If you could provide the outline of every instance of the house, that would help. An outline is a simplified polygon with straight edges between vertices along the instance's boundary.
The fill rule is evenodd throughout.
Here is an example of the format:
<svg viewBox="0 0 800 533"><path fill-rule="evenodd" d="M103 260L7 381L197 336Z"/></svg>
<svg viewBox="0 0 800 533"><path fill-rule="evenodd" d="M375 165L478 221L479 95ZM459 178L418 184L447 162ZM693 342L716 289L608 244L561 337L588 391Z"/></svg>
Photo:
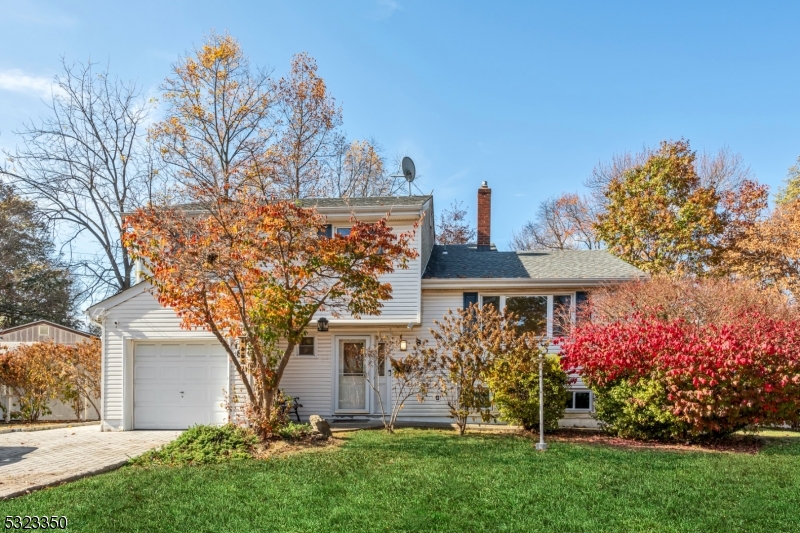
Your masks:
<svg viewBox="0 0 800 533"><path fill-rule="evenodd" d="M22 345L27 345L41 342L52 341L58 344L74 346L83 341L97 338L88 333L45 320L39 320L30 323L10 328L0 331L0 350L6 349L10 350ZM50 402L49 406L51 414L42 416L38 419L44 421L65 420L72 420L76 418L76 414L71 404L66 404L60 401L55 400ZM6 386L1 386L0 391L0 399L4 408L4 417L7 423L16 401ZM99 420L100 416L89 402L84 401L82 420Z"/></svg>
<svg viewBox="0 0 800 533"><path fill-rule="evenodd" d="M645 274L605 251L499 252L491 243L491 191L485 182L478 192L478 242L474 245L434 245L434 197L422 196L303 200L305 206L315 206L331 225L331 232L348 232L351 210L363 221L377 220L388 213L391 226L397 231L408 231L422 217L414 241L420 257L410 262L410 268L384 276L393 285L393 299L385 303L381 316L328 318L328 331L318 331L315 320L289 364L280 386L288 394L301 399L300 417L318 414L333 420L376 416L378 403L359 366L346 356L372 344L378 334L399 337L409 342L431 338L429 328L451 308L458 308L473 302L513 306L544 333L554 334L553 309L574 309L577 301L593 288L609 283L638 279ZM239 379L222 348L210 332L182 330L175 312L158 304L148 283L140 283L88 309L87 314L103 328L102 430L177 429L200 423L224 423ZM401 413L401 421L449 422L447 409L443 402L431 397L422 404L410 400ZM591 393L577 382L563 425L593 425ZM384 368L375 370L382 391L391 387L391 374Z"/></svg>

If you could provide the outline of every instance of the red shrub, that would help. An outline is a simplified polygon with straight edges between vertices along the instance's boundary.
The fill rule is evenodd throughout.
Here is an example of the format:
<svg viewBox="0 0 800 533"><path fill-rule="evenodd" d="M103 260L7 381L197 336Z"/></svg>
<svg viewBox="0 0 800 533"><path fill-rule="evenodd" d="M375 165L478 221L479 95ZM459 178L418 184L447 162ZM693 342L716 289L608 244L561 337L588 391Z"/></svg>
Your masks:
<svg viewBox="0 0 800 533"><path fill-rule="evenodd" d="M797 422L800 411L800 321L750 314L728 323L692 323L683 318L667 319L644 313L634 313L613 322L606 321L584 324L574 330L563 346L565 369L579 372L585 383L595 390L600 401L604 392L618 385L634 386L641 381L662 385L665 400L660 408L681 424L689 436L724 435L754 424L768 425Z"/></svg>

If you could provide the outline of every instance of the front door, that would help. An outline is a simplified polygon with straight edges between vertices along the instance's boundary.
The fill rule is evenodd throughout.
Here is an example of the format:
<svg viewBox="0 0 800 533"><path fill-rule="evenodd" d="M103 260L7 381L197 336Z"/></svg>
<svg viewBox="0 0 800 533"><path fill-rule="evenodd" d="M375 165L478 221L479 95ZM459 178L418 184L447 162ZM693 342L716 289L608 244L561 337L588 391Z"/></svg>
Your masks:
<svg viewBox="0 0 800 533"><path fill-rule="evenodd" d="M369 410L367 390L369 386L365 375L366 369L364 357L364 352L367 346L367 340L363 338L344 338L338 340L337 375L337 386L336 411L341 412L365 413Z"/></svg>

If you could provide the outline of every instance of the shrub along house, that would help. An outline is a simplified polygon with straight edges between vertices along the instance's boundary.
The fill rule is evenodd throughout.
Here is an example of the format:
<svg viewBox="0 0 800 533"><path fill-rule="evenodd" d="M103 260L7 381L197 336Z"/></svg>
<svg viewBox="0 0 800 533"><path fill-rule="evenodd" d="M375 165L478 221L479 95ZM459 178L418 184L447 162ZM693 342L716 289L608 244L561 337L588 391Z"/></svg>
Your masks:
<svg viewBox="0 0 800 533"><path fill-rule="evenodd" d="M429 328L449 310L475 303L509 306L525 319L525 326L548 336L558 335L559 323L552 318L565 308L573 315L576 304L592 287L637 279L645 274L605 251L500 252L491 243L491 191L485 182L478 192L478 243L473 245L434 245L433 196L422 196L303 200L304 205L314 205L330 224L330 232L349 232L351 212L364 221L376 220L386 215L395 231L408 231L422 217L413 242L420 253L407 270L398 270L384 278L393 285L393 299L385 303L381 315L361 318L318 316L292 358L280 386L288 394L301 399L300 417L318 414L333 420L371 417L379 413L378 402L363 373L373 371L384 394L392 387L389 368L365 369L356 354L373 343L379 334L406 340L406 345L431 338ZM151 293L149 283L141 283L89 308L86 313L102 326L103 360L102 420L104 430L157 429L181 429L195 423L225 423L238 377L221 346L210 332L181 330L179 317L170 309L161 307ZM403 421L449 422L446 404L431 396L423 403L408 401L399 418ZM593 425L591 394L577 382L563 425ZM327 319L327 327L321 327L322 318Z"/></svg>

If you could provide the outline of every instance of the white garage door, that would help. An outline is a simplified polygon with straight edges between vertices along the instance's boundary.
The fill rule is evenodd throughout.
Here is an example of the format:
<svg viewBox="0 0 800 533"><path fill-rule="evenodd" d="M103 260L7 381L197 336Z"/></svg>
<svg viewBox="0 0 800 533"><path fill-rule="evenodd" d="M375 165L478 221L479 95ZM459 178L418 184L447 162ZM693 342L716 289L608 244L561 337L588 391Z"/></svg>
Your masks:
<svg viewBox="0 0 800 533"><path fill-rule="evenodd" d="M226 422L227 414L224 407L225 397L224 391L228 388L228 360L226 352L216 341L196 342L136 342L134 353L134 429L184 429L195 424L221 424Z"/></svg>

